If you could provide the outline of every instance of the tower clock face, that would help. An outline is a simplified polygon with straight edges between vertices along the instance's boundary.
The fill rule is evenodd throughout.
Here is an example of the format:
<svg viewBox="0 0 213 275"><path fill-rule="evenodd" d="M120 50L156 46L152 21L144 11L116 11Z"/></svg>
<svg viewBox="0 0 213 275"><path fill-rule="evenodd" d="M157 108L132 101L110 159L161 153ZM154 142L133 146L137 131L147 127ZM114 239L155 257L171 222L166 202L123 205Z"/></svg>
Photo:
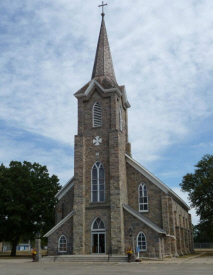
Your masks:
<svg viewBox="0 0 213 275"><path fill-rule="evenodd" d="M96 146L100 145L101 142L102 144L102 138L101 138L98 136L96 136L94 140L93 138L93 144Z"/></svg>

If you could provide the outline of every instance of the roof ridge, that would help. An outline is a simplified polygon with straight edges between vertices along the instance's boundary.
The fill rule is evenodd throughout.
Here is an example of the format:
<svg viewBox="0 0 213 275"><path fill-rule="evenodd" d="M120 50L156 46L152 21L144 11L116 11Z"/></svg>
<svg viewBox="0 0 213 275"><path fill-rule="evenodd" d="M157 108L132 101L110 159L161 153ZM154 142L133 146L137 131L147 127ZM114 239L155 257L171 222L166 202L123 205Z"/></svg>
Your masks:
<svg viewBox="0 0 213 275"><path fill-rule="evenodd" d="M179 200L182 204L183 205L189 210L191 210L190 209L186 202L173 191L170 187L165 184L153 174L147 169L135 160L130 156L127 154L125 154L128 163L131 164L129 161L133 162L132 163L133 168L135 164L137 166L138 166L146 173L146 177L149 178L150 176L153 180L151 181L155 184L165 192L166 190L168 194L173 195L173 198L175 198Z"/></svg>
<svg viewBox="0 0 213 275"><path fill-rule="evenodd" d="M144 223L155 231L162 234L166 234L166 231L153 222L148 218L143 215L139 212L133 208L126 204L123 204L123 208L135 217Z"/></svg>
<svg viewBox="0 0 213 275"><path fill-rule="evenodd" d="M42 237L47 237L49 236L57 229L62 225L71 217L75 214L75 210L72 210L66 217L57 224Z"/></svg>

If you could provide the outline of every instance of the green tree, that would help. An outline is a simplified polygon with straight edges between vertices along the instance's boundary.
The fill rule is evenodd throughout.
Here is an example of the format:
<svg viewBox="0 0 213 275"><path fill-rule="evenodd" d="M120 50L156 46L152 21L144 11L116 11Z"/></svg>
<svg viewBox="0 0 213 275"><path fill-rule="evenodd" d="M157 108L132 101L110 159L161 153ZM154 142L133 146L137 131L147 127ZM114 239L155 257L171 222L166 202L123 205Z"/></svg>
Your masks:
<svg viewBox="0 0 213 275"><path fill-rule="evenodd" d="M5 167L2 163L0 167L0 240L11 242L12 245L11 256L16 256L16 247L20 239L34 239L36 231L47 232L54 224L54 209L57 202L55 195L61 189L57 176L53 175L50 177L46 166L42 166L37 163L32 163L25 161L23 163L16 161L11 161L9 167Z"/></svg>
<svg viewBox="0 0 213 275"><path fill-rule="evenodd" d="M196 210L196 214L200 216L200 223L196 227L197 234L197 238L201 239L201 235L206 238L202 241L208 241L213 240L213 229L212 231L213 225L213 155L205 155L198 163L195 167L196 167L194 173L189 173L184 176L181 184L180 185L183 192L188 192L192 208L193 206Z"/></svg>

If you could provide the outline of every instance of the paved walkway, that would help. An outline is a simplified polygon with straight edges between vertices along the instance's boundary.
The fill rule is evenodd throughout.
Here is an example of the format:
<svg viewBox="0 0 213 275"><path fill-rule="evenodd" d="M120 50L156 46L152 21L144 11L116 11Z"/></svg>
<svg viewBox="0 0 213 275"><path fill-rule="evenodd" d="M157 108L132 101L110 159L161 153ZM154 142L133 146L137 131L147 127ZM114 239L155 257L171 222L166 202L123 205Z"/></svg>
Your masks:
<svg viewBox="0 0 213 275"><path fill-rule="evenodd" d="M196 264L213 264L213 256L206 256L205 258L205 252L203 252L198 255L193 255L189 257L168 258L166 258L163 260L144 260L141 262L140 263L134 262L130 263L133 265L144 264L144 265L151 264ZM30 263L33 261L29 258L23 259L18 258L16 259L8 259L0 258L0 264L3 263L12 263L16 264L21 263ZM70 262L66 264L78 264L75 262ZM124 263L115 263L118 264L126 264ZM39 263L32 263L35 264L41 264ZM111 264L109 263L102 263L105 264ZM93 264L93 262L90 263ZM61 262L60 265L62 264Z"/></svg>
<svg viewBox="0 0 213 275"><path fill-rule="evenodd" d="M140 263L86 263L68 262L60 263L52 262L48 263L42 262L34 263L29 259L0 259L0 275L36 275L40 274L45 275L56 275L60 274L67 275L95 275L93 274L102 275L132 275L136 274L161 275L213 275L213 256L202 257L196 256L191 257L186 257L174 258L166 259L162 261L144 261Z"/></svg>

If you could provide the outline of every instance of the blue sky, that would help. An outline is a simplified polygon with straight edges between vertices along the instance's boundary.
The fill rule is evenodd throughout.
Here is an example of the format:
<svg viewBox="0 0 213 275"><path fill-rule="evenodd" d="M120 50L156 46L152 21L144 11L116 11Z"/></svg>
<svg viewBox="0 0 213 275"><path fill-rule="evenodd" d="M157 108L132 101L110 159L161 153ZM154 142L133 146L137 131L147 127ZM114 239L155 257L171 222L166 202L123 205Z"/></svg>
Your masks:
<svg viewBox="0 0 213 275"><path fill-rule="evenodd" d="M105 19L117 81L121 85L125 85L131 107L129 111L129 138L132 145L132 154L134 158L180 195L183 199L187 200L187 194L181 194L179 184L186 173L194 171L194 165L206 154L213 154L213 107L213 97L212 93L213 79L213 1L205 1L135 0L133 5L131 0L119 1L108 0ZM0 159L6 166L12 160L37 162L48 167L50 174L57 174L63 186L73 175L73 154L74 136L77 132L77 101L73 94L90 80L92 71L101 20L101 9L97 7L102 1L62 0L24 0L20 1L8 0L0 2L0 76ZM198 221L192 209L193 223Z"/></svg>

